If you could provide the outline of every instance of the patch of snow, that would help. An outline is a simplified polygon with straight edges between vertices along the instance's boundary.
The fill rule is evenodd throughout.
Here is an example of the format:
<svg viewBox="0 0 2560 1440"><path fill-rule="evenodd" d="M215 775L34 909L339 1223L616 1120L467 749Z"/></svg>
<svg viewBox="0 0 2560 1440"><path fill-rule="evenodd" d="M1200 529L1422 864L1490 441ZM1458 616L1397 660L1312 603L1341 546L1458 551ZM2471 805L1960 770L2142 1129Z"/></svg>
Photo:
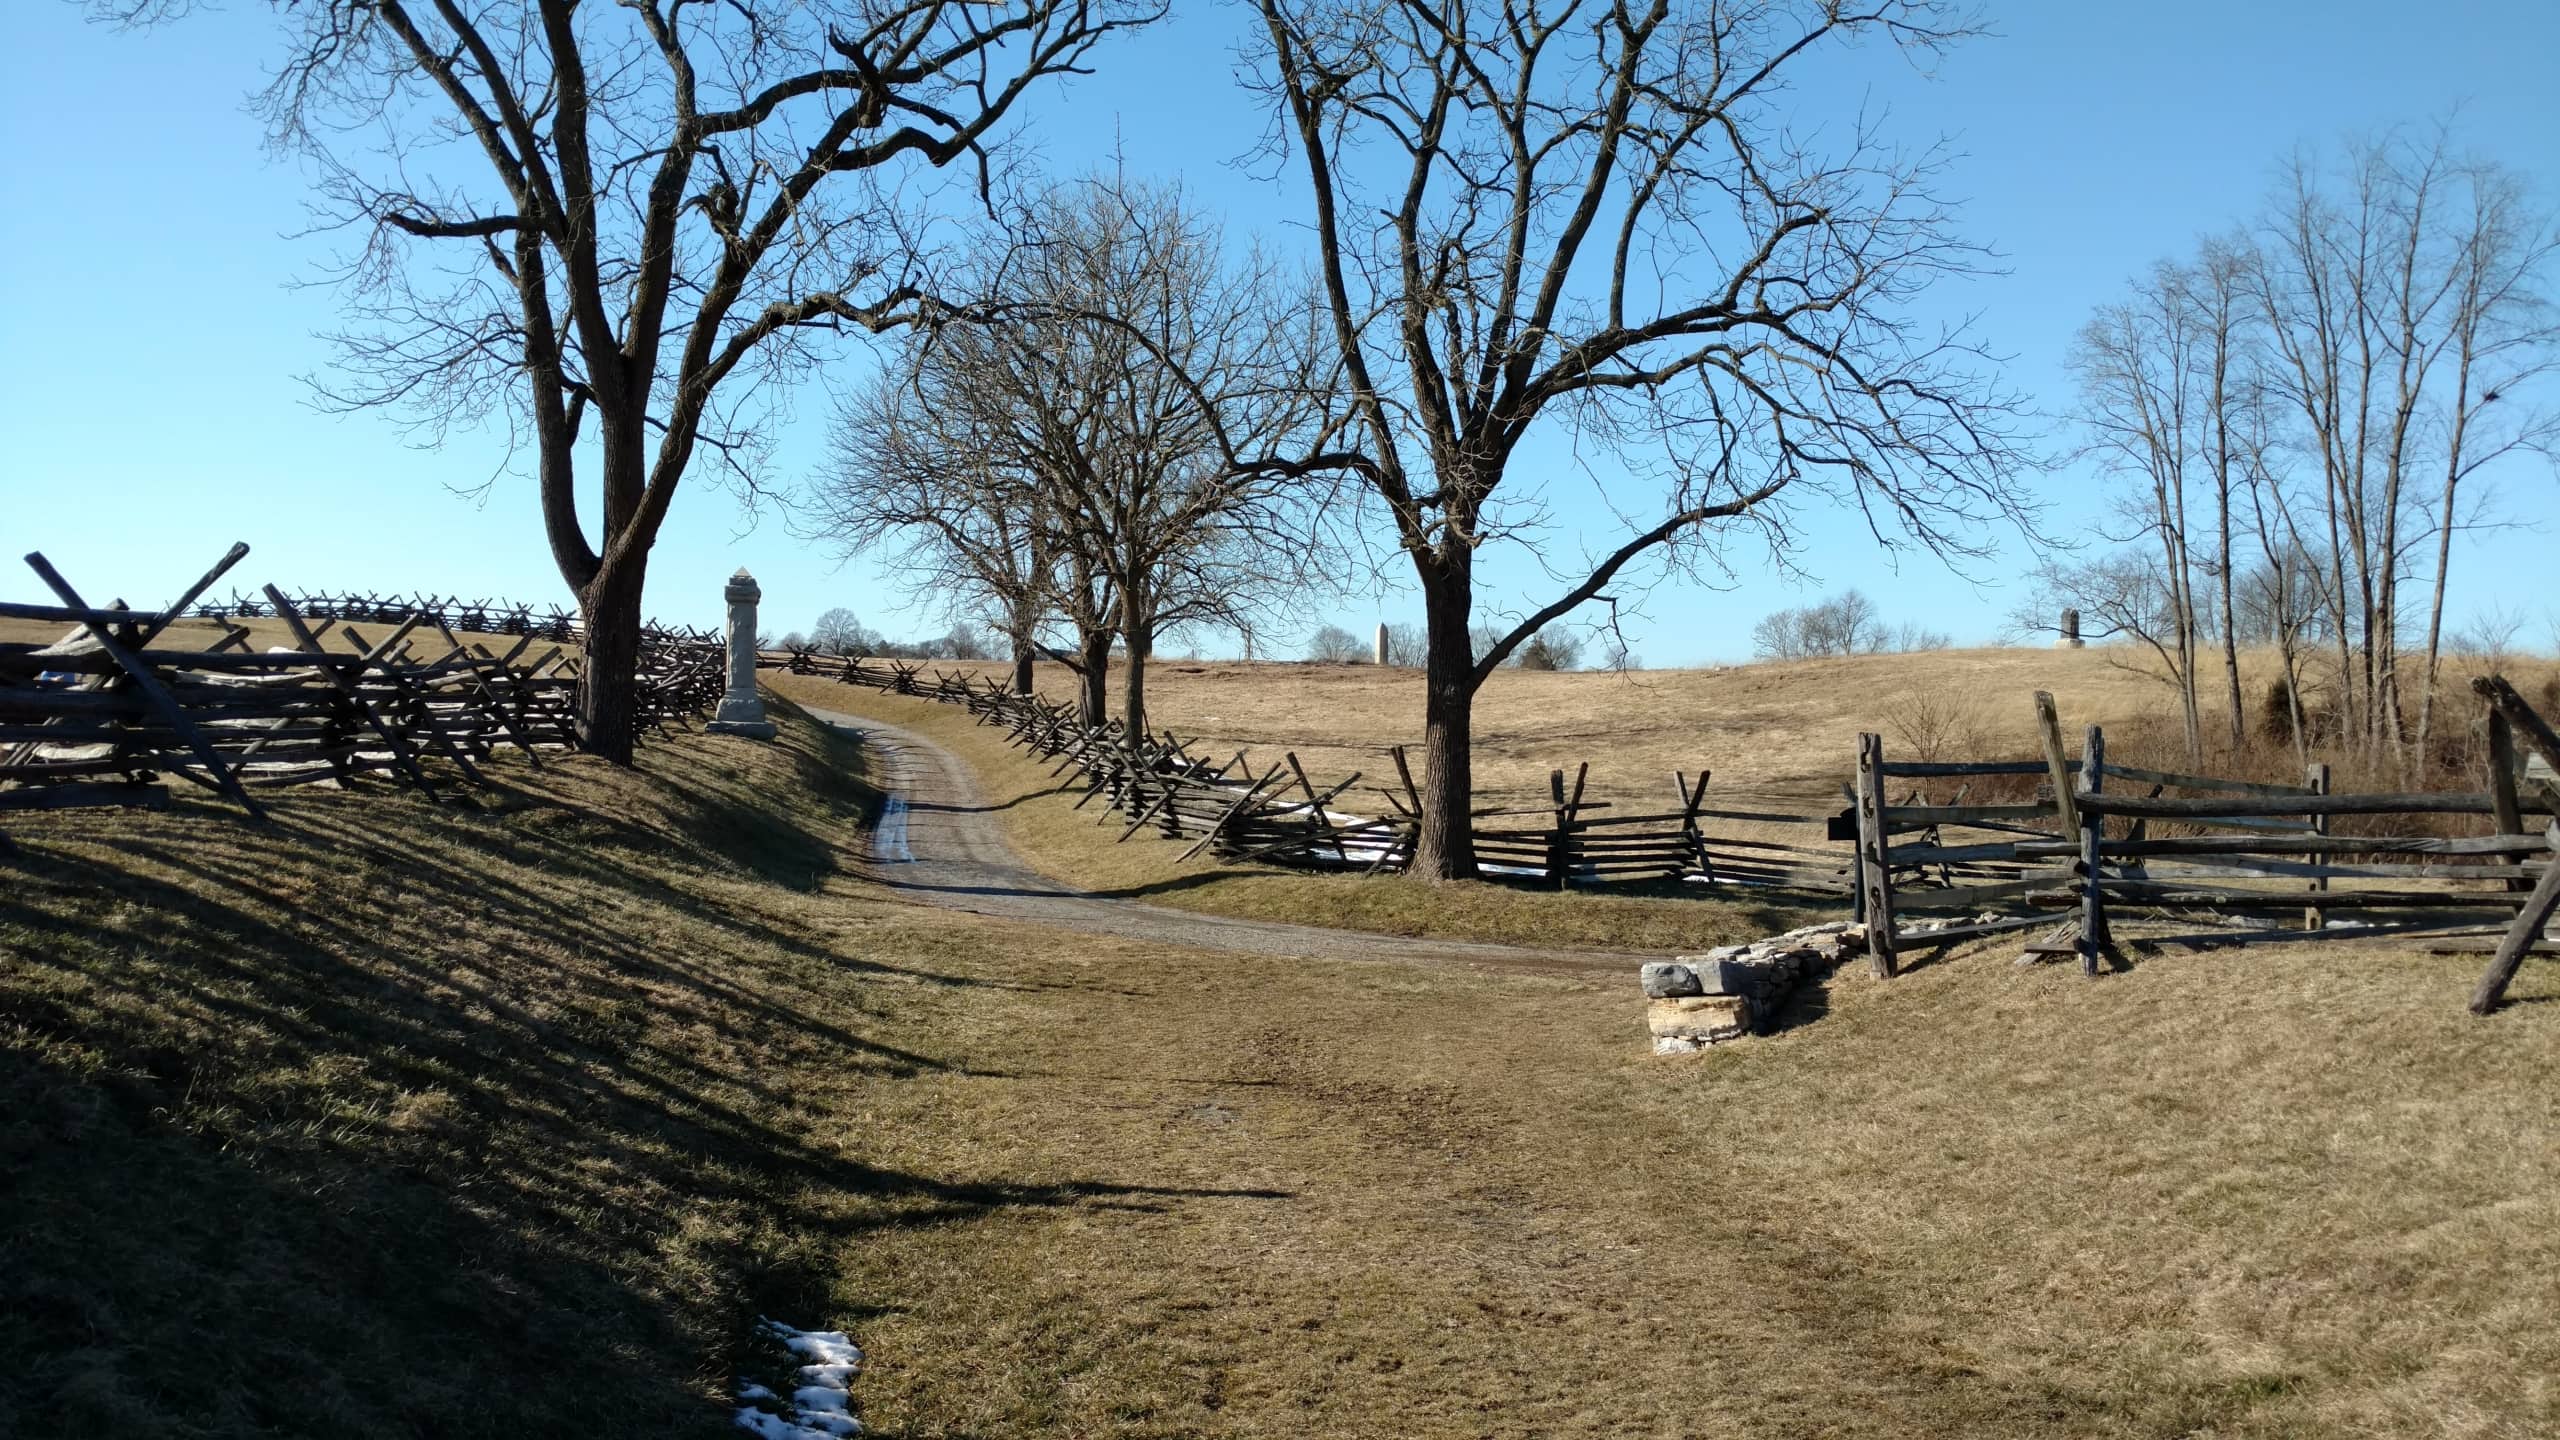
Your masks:
<svg viewBox="0 0 2560 1440"><path fill-rule="evenodd" d="M736 1390L735 1424L764 1440L832 1440L861 1434L862 1426L851 1414L849 1387L861 1367L862 1351L843 1331L804 1331L761 1317L757 1329L803 1363L794 1370L795 1386L788 1403L764 1385L741 1379ZM900 805L901 829L899 849L903 851L903 809Z"/></svg>
<svg viewBox="0 0 2560 1440"><path fill-rule="evenodd" d="M874 847L876 858L893 863L913 862L907 828L908 806L905 798L893 794L887 799L875 833Z"/></svg>

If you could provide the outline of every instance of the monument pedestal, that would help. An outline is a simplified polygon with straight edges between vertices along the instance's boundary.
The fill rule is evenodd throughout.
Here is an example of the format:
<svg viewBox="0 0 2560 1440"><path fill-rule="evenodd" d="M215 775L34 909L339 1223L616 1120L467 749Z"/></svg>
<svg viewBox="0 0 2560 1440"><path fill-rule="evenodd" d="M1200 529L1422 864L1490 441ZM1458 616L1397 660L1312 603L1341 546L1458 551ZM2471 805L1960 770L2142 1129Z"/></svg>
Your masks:
<svg viewBox="0 0 2560 1440"><path fill-rule="evenodd" d="M743 567L726 584L728 686L713 720L705 727L709 732L758 739L772 739L779 731L768 719L755 688L756 617L761 587Z"/></svg>

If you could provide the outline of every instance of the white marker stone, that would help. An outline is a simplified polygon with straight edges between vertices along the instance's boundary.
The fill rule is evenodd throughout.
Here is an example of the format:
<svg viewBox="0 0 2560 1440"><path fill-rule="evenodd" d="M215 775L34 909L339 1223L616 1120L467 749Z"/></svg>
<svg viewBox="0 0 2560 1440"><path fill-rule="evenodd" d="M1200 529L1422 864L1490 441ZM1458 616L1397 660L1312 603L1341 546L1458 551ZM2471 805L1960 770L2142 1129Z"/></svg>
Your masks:
<svg viewBox="0 0 2560 1440"><path fill-rule="evenodd" d="M723 591L727 607L728 688L714 719L706 728L711 732L761 739L774 738L778 728L768 720L756 690L756 625L760 588L748 571L741 567L731 578Z"/></svg>

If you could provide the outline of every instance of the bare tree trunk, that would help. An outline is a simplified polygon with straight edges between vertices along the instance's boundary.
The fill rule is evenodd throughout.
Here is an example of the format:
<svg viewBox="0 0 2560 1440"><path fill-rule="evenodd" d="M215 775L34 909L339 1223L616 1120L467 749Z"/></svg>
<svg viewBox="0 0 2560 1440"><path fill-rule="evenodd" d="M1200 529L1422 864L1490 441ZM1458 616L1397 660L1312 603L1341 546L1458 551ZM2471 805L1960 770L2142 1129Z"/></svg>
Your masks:
<svg viewBox="0 0 2560 1440"><path fill-rule="evenodd" d="M2215 378L2216 476L2219 590L2223 656L2226 679L2230 746L2235 756L2246 746L2246 733L2243 694L2237 657L2237 623L2234 595L2236 560L2233 550L2231 452L2230 427L2222 362L2218 353Z"/></svg>
<svg viewBox="0 0 2560 1440"><path fill-rule="evenodd" d="M1462 556L1452 565L1421 570L1428 638L1425 667L1424 767L1421 782L1422 816L1410 873L1437 879L1473 879L1477 874L1471 827L1472 781L1472 699L1476 688L1470 626L1472 599L1470 557Z"/></svg>
<svg viewBox="0 0 2560 1440"><path fill-rule="evenodd" d="M1078 655L1078 702L1080 722L1089 729L1104 724L1108 714L1108 663L1113 637L1108 628L1080 632Z"/></svg>
<svg viewBox="0 0 2560 1440"><path fill-rule="evenodd" d="M1123 649L1122 716L1133 744L1147 733L1147 715L1145 693L1146 664L1151 655L1155 623L1144 587L1143 577L1121 587L1120 637Z"/></svg>
<svg viewBox="0 0 2560 1440"><path fill-rule="evenodd" d="M2298 649L2293 631L2282 631L2281 658L2285 679L2289 727L2298 764L2306 770L2309 764L2309 745L2307 733L2307 712L2301 695L2302 677Z"/></svg>
<svg viewBox="0 0 2560 1440"><path fill-rule="evenodd" d="M2246 729L2243 692L2237 656L2236 611L2234 607L2232 570L2234 566L2231 551L2227 496L2226 491L2223 518L2222 538L2223 568L2221 584L2223 654L2226 673L2230 742L2235 755L2246 746Z"/></svg>
<svg viewBox="0 0 2560 1440"><path fill-rule="evenodd" d="M577 722L583 749L621 766L632 763L638 720L637 664L642 632L642 601L645 553L628 555L620 565L607 565L580 596L584 622L581 680L577 694Z"/></svg>
<svg viewBox="0 0 2560 1440"><path fill-rule="evenodd" d="M2429 611L2423 678L2423 689L2416 734L2418 761L2422 777L2429 762L2429 747L2439 671L2442 620L2457 496L2458 470L2449 465L2443 496L2443 509Z"/></svg>
<svg viewBox="0 0 2560 1440"><path fill-rule="evenodd" d="M1036 600L1026 595L1012 601L1009 606L1007 635L1011 650L1010 686L1014 694L1032 694L1034 682L1035 637L1040 608Z"/></svg>

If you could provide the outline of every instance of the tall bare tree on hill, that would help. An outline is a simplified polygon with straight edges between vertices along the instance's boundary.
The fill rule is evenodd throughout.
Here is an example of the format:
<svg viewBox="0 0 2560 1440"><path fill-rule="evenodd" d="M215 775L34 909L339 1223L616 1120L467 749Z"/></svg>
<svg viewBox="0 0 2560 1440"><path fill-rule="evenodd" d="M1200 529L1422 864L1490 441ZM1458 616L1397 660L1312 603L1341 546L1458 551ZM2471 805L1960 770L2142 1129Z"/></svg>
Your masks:
<svg viewBox="0 0 2560 1440"><path fill-rule="evenodd" d="M2352 145L2333 169L2309 155L2293 159L2262 228L2248 280L2275 360L2269 368L2321 475L2327 546L2337 558L2331 577L2342 712L2358 745L2398 757L2409 739L2401 661L2402 587L2432 537L2438 590L2452 561L2450 536L2465 523L2456 505L2462 480L2496 458L2552 445L2552 407L2535 382L2549 372L2555 335L2543 293L2560 235L2549 214L2528 212L2515 177L2494 164L2458 157L2442 128L2419 141L2397 132ZM2430 474L2447 478L2441 511L2424 503ZM2440 631L2441 593L2431 607L2430 635ZM2435 661L2430 655L2419 683L2432 687ZM2504 396L2504 419L2487 410Z"/></svg>
<svg viewBox="0 0 2560 1440"><path fill-rule="evenodd" d="M924 207L900 191L919 173L969 160L984 178L998 127L1033 87L1079 70L1104 36L1162 12L1135 0L424 0L274 0L291 44L260 104L275 143L315 163L323 222L360 236L363 249L344 274L357 324L341 337L344 379L323 393L341 406L401 406L432 433L502 414L529 445L549 548L585 616L581 743L619 762L632 753L642 589L648 558L681 482L704 451L735 484L760 485L774 388L817 358L822 337L911 324L931 306L915 233ZM190 0L94 0L93 8L129 20L164 18ZM592 467L583 493L600 530L581 519L581 465Z"/></svg>
<svg viewBox="0 0 2560 1440"><path fill-rule="evenodd" d="M2106 472L2132 477L2140 488L2117 493L2115 504L2156 547L2156 565L2110 570L2102 565L2081 565L2059 587L2088 586L2101 633L2138 634L2164 662L2179 699L2184 743L2190 762L2201 756L2197 674L2198 633L2187 491L2189 463L2204 423L2192 385L2203 330L2185 269L2163 263L2134 288L2130 298L2101 308L2080 333L2070 359L2080 386L2080 419L2092 436L2091 451Z"/></svg>
<svg viewBox="0 0 2560 1440"><path fill-rule="evenodd" d="M1921 335L1898 310L1933 279L1972 268L1978 253L1952 241L1927 183L1931 166L1892 156L1864 129L1827 157L1795 140L1785 85L1829 45L1868 36L1925 61L1965 33L1952 7L1919 1L1723 4L1702 0L1256 0L1262 24L1250 80L1275 108L1274 142L1301 166L1348 417L1332 457L1363 480L1416 573L1427 620L1423 817L1412 869L1439 878L1473 877L1471 707L1477 688L1528 639L1652 561L1669 570L1711 558L1739 530L1783 546L1790 507L1817 498L1860 506L1874 531L1958 552L1978 520L2023 517L2007 403L1973 373L1974 353L1959 339ZM1628 523L1554 596L1477 650L1470 643L1478 550L1523 522L1511 461L1543 419L1655 484L1606 486L1605 505Z"/></svg>
<svg viewBox="0 0 2560 1440"><path fill-rule="evenodd" d="M2437 544L2428 613L2422 696L2415 740L2420 755L2430 753L2452 540L2461 526L2460 501L2481 470L2515 455L2560 455L2560 409L2537 393L2560 369L2560 311L2542 289L2560 252L2560 225L2548 211L2536 211L2519 179L2496 167L2474 164L2464 168L2464 208L2454 212L2454 290L2447 326L2446 387L2434 411L2443 481L2435 522Z"/></svg>

